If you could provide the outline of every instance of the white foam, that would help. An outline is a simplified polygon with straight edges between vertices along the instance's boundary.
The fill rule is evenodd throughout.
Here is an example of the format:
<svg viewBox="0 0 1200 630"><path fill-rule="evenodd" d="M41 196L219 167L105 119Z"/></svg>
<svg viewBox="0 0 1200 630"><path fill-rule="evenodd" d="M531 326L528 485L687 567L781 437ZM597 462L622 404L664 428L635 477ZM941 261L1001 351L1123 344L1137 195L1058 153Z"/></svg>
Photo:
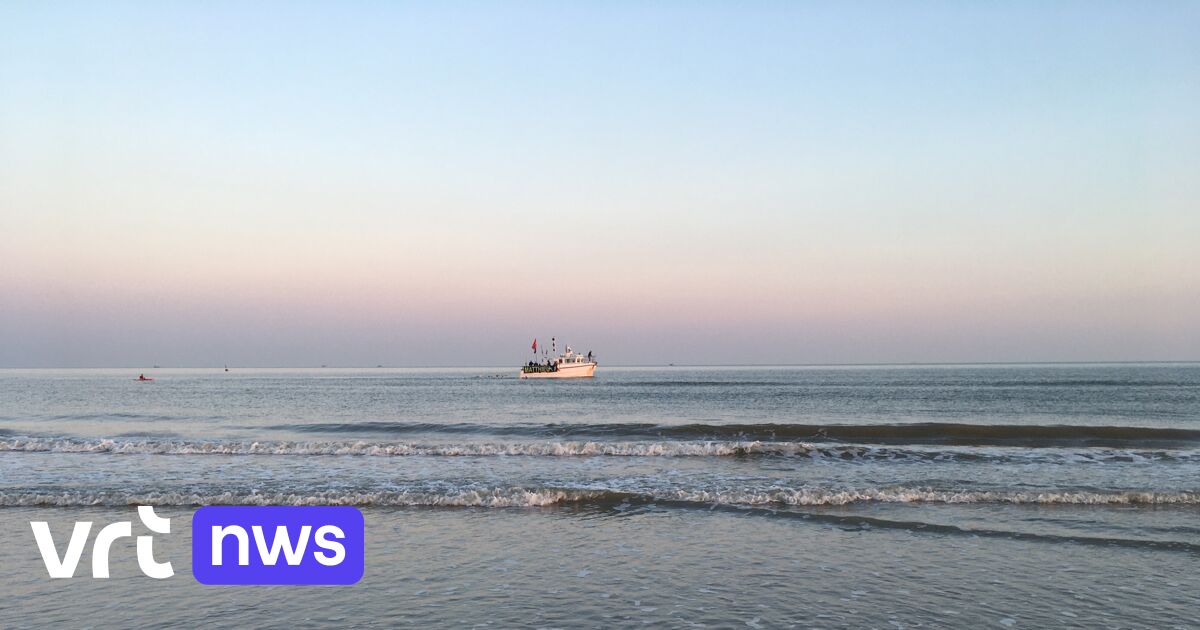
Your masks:
<svg viewBox="0 0 1200 630"><path fill-rule="evenodd" d="M760 442L756 441L704 442L587 442L577 441L555 442L435 444L423 444L407 442L298 442L280 441L258 442L162 440L116 440L108 439L86 440L55 438L23 437L0 440L0 452L110 453L117 454L210 455L345 455L368 456L596 456L681 457L746 455L753 454L802 455L814 453L813 445L797 442Z"/></svg>
<svg viewBox="0 0 1200 630"><path fill-rule="evenodd" d="M294 506L317 505L389 506L501 507L535 507L600 499L613 495L605 491L549 489L495 488L491 489L468 489L446 493L409 491L389 492L355 492L327 491L310 493L234 492L213 493L163 492L133 493L72 491L57 493L25 492L0 492L0 506L52 506L56 507L134 505L170 506L233 505L277 505Z"/></svg>
<svg viewBox="0 0 1200 630"><path fill-rule="evenodd" d="M571 503L610 503L639 500L645 503L666 501L704 505L771 506L841 506L859 503L921 503L944 504L995 503L1056 505L1200 505L1200 492L1178 492L960 492L902 488L849 490L793 489L776 489L764 491L662 491L641 494L595 489L535 488L508 487L451 489L443 492L407 491L225 492L215 493L167 492L91 492L83 491L45 492L0 491L0 506L57 506L134 505L179 506L222 505L324 505L468 507L537 507Z"/></svg>
<svg viewBox="0 0 1200 630"><path fill-rule="evenodd" d="M1030 462L1065 465L1110 462L1148 465L1158 462L1200 462L1200 449L1142 451L1096 448L1068 449L1041 449L974 447L888 447L847 444L814 444L803 442L747 441L555 441L430 443L383 441L294 441L178 440L159 438L131 439L97 439L38 437L8 437L0 440L0 452L26 452L181 455L377 456L386 457L419 456L518 456L573 457L611 456L620 457L697 457L774 456L805 457L825 460Z"/></svg>
<svg viewBox="0 0 1200 630"><path fill-rule="evenodd" d="M668 497L681 501L718 504L751 505L837 506L861 503L929 503L948 504L971 503L1051 504L1106 505L1135 505L1200 504L1200 493L1184 492L1021 492L987 491L947 491L911 488L832 490L802 488L798 489L775 489L764 491L677 491Z"/></svg>

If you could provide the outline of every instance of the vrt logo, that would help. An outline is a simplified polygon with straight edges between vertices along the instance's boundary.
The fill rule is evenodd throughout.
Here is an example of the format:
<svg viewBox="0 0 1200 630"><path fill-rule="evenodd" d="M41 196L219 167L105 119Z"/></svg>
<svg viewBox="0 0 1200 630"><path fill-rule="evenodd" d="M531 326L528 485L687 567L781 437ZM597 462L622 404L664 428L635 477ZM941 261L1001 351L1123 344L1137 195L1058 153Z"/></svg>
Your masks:
<svg viewBox="0 0 1200 630"><path fill-rule="evenodd" d="M199 583L213 585L349 585L357 583L365 573L365 522L361 512L353 506L204 506L192 514L192 573ZM47 521L30 521L39 551L51 578L72 578L84 552L93 523L89 521L76 522L65 551L60 557ZM92 553L92 574L94 578L109 578L109 554L116 539L132 537L132 522L123 521L104 526L94 538ZM153 578L164 579L174 575L171 562L155 562L152 536L136 536L137 561L142 572ZM170 518L158 517L150 506L138 506L137 511L142 523L153 533L170 534Z"/></svg>
<svg viewBox="0 0 1200 630"><path fill-rule="evenodd" d="M72 578L82 554L92 525L91 521L76 522L64 555L60 560L47 521L31 521L31 525L38 548L51 578ZM131 522L124 521L106 525L98 533L93 544L92 559L92 578L109 578L109 553L112 543L119 538L132 536ZM136 542L138 566L146 576L158 579L166 579L175 573L170 562L158 563L153 558L153 536L138 536ZM139 506L137 510L141 522L154 533L170 534L170 519L158 517L151 506Z"/></svg>

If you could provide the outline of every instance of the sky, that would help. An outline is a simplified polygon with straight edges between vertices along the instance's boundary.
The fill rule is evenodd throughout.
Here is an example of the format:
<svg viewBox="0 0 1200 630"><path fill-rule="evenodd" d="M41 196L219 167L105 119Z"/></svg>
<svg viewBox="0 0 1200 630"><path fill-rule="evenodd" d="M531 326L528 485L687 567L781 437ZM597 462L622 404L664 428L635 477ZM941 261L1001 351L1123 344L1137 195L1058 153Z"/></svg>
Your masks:
<svg viewBox="0 0 1200 630"><path fill-rule="evenodd" d="M596 352L602 364L720 364L1200 360L1200 5L1192 2L215 2L7 2L0 4L0 367L142 366L511 365L528 360L530 341L556 339Z"/></svg>

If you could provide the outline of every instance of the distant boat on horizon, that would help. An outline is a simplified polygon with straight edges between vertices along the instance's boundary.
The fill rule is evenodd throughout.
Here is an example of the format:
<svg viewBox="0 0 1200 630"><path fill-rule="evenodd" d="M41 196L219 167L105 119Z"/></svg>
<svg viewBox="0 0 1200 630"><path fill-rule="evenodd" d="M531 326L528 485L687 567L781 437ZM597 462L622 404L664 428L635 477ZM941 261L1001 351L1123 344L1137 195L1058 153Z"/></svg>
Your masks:
<svg viewBox="0 0 1200 630"><path fill-rule="evenodd" d="M570 346L566 346L565 352L553 358L546 358L543 363L535 360L523 365L518 378L550 378L555 379L578 378L589 378L594 377L597 362L591 351L584 354L576 353ZM537 349L537 341L535 338L532 347L536 357ZM552 350L555 346L556 340L552 337Z"/></svg>

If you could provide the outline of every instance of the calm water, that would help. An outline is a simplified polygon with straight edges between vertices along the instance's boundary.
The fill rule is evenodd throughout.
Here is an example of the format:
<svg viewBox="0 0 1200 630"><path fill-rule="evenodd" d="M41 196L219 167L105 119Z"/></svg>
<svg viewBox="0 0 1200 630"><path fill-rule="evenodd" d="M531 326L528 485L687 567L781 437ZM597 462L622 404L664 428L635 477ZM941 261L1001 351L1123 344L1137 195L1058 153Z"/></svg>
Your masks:
<svg viewBox="0 0 1200 630"><path fill-rule="evenodd" d="M136 383L130 370L0 371L0 528L11 533L0 548L0 626L222 622L227 625L314 626L477 625L559 627L642 625L730 627L914 627L919 626L1194 627L1200 624L1200 365L847 367L843 368L606 368L586 382L522 382L508 369L400 370L154 370L155 383ZM204 504L352 504L367 515L367 577L353 588L205 587L192 581L187 561L191 509ZM135 520L135 504L155 504L178 528L161 542L178 575L162 582L140 577L131 549L113 548L113 580L48 581L27 522L46 519L64 538L73 520Z"/></svg>

